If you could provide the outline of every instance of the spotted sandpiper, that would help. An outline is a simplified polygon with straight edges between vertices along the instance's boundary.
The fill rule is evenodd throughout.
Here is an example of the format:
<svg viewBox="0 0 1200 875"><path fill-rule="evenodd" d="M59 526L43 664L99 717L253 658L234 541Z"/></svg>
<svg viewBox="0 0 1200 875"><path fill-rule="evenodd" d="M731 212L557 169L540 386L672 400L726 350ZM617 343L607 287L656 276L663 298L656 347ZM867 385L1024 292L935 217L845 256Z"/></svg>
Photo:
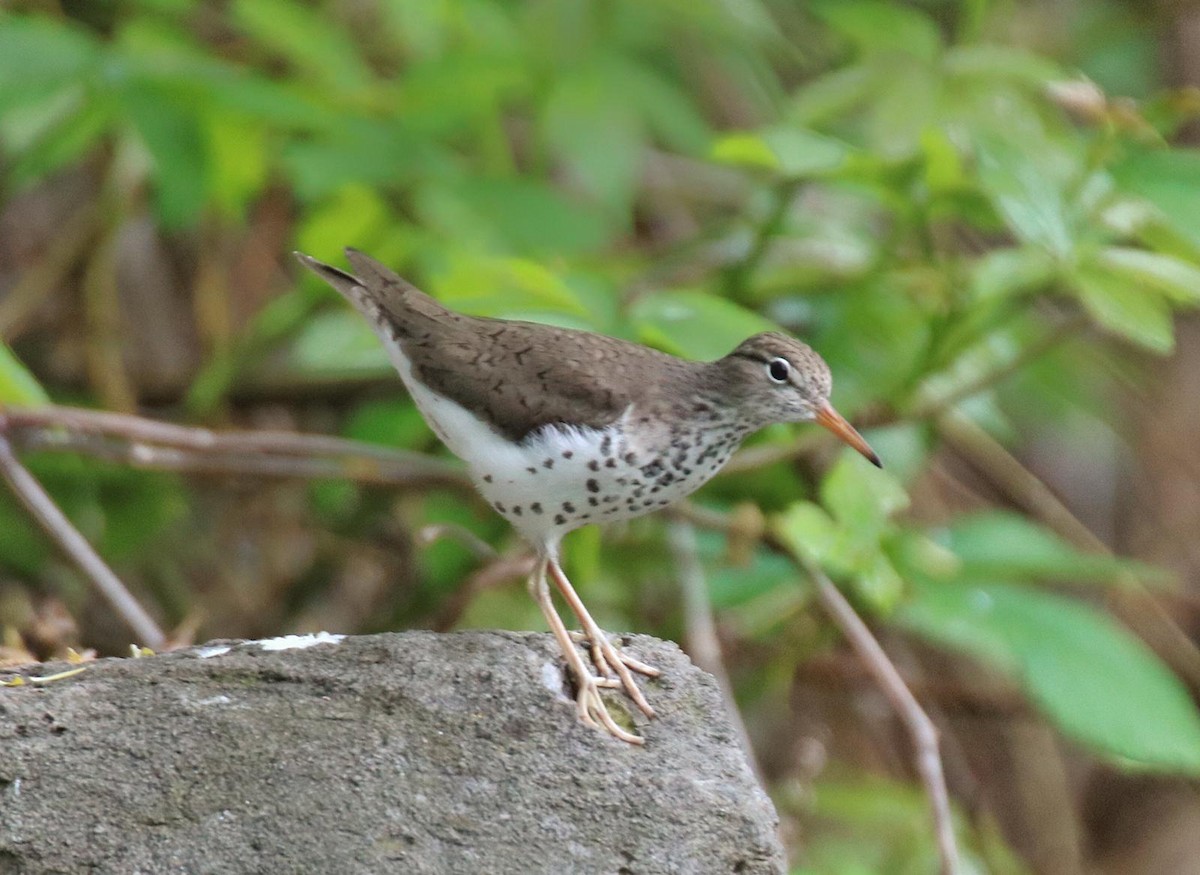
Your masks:
<svg viewBox="0 0 1200 875"><path fill-rule="evenodd" d="M696 363L614 337L526 322L474 317L451 311L365 254L347 248L352 274L296 252L298 259L341 294L370 321L422 415L445 445L466 463L478 491L536 550L539 556L528 585L562 651L574 681L579 719L631 744L643 739L616 724L601 696L601 687L621 687L649 718L655 713L635 682L633 672L655 677L660 672L619 651L594 621L560 567L557 551L564 534L590 523L629 519L666 506L696 490L717 472L747 435L771 423L816 421L878 466L880 461L862 437L830 404L831 378L827 364L807 345L778 332L754 335L718 361ZM580 624L595 670L589 669L553 604L546 576L552 580Z"/></svg>

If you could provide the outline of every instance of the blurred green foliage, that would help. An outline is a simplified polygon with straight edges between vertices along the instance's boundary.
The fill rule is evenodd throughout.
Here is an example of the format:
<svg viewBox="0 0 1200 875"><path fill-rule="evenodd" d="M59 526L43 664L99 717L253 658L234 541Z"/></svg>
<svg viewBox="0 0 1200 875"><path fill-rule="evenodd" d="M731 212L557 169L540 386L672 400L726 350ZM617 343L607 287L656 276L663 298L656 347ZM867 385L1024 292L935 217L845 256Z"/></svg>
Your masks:
<svg viewBox="0 0 1200 875"><path fill-rule="evenodd" d="M1077 552L1037 524L1004 512L978 514L931 527L907 518L908 490L939 445L932 422L948 408L1006 441L1104 389L1096 360L1110 354L1091 327L1156 354L1172 349L1174 311L1200 302L1200 152L1168 145L1184 116L1144 73L1150 38L1114 6L1089 6L1082 35L1056 59L1008 39L1008 3L748 0L553 0L389 0L351 5L334 2L129 0L77 9L77 15L9 14L0 19L0 129L5 190L15 193L98 156L117 220L150 209L164 235L251 225L260 199L282 191L292 206L294 247L335 262L344 244L366 250L461 311L555 322L620 335L693 357L718 357L751 332L778 325L811 341L833 367L838 408L889 423L869 433L889 466L881 474L850 454L817 469L788 460L711 485L697 500L726 509L748 500L772 512L775 530L834 575L867 615L983 661L1009 676L1057 727L1100 756L1129 767L1200 774L1200 719L1180 682L1129 632L1058 584L1153 581L1150 569ZM259 312L231 347L211 351L186 400L192 417L209 417L269 367L300 384L388 374L389 365L366 326L306 277ZM780 693L805 645L793 628L811 608L798 572L762 550L744 568L727 565L721 537L701 538L713 602L758 661L738 671L748 702ZM660 523L647 519L616 534L621 549L600 549L594 533L578 533L567 547L575 575L606 626L680 634ZM77 466L67 477L39 468L64 504L115 561L147 545L187 504L181 483ZM855 828L886 820L873 846L815 839L810 872L925 871L933 845L904 790L853 792L826 793L820 814ZM355 401L345 433L413 449L434 445L406 400ZM473 564L461 548L444 542L421 555L422 611L447 597ZM6 504L0 562L33 577L48 560L28 523ZM537 625L537 611L516 592L489 591L470 605L461 623ZM506 530L450 495L419 498L421 520L457 522L496 542ZM364 496L325 484L311 494L325 524L352 533L363 528ZM62 391L39 383L0 345L0 403L35 404ZM1119 106L1077 73L1143 100ZM770 429L755 446L787 445L791 429ZM391 626L419 620L420 612L381 619Z"/></svg>

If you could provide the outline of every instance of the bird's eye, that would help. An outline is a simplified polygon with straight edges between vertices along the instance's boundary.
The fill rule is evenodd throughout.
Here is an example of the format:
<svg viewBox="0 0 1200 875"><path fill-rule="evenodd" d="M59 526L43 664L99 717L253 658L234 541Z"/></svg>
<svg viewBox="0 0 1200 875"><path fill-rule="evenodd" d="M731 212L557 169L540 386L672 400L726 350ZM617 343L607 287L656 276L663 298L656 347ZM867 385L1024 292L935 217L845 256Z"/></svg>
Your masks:
<svg viewBox="0 0 1200 875"><path fill-rule="evenodd" d="M767 367L767 372L769 377L773 382L781 384L787 382L791 367L788 361L783 358L777 357L768 362Z"/></svg>

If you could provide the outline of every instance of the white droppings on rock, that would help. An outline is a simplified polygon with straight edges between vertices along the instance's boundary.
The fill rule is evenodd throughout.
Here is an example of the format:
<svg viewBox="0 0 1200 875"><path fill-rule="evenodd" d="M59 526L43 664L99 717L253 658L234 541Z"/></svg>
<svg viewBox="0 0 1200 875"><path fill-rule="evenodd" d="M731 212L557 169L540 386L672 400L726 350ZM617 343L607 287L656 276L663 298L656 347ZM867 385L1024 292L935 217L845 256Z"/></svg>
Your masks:
<svg viewBox="0 0 1200 875"><path fill-rule="evenodd" d="M231 646L225 645L214 645L199 648L194 651L197 657L203 659L211 658L223 655L231 651Z"/></svg>
<svg viewBox="0 0 1200 875"><path fill-rule="evenodd" d="M558 666L553 662L547 661L542 664L541 677L544 686L559 697L563 697L563 686L564 680L562 672Z"/></svg>
<svg viewBox="0 0 1200 875"><path fill-rule="evenodd" d="M302 635L289 635L263 640L257 642L264 651L276 651L292 649L305 649L320 644L338 644L347 636L340 634L333 634L322 631L314 634Z"/></svg>

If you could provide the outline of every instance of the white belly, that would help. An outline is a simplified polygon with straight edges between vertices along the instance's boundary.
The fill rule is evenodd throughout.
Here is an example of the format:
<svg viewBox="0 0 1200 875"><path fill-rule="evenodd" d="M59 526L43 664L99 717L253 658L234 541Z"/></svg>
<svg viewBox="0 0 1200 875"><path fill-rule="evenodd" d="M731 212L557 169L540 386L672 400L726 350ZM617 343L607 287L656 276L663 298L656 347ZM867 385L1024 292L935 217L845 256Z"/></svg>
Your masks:
<svg viewBox="0 0 1200 875"><path fill-rule="evenodd" d="M628 519L666 506L694 491L720 469L740 441L743 432L725 428L719 445L703 450L686 439L668 443L665 431L639 442L625 437L624 423L631 417L629 409L616 425L601 429L566 426L544 428L519 446L508 441L459 404L431 392L413 378L411 365L401 351L389 342L390 355L419 410L443 443L468 465L473 480L483 497L535 546L552 549L566 532L590 523Z"/></svg>

